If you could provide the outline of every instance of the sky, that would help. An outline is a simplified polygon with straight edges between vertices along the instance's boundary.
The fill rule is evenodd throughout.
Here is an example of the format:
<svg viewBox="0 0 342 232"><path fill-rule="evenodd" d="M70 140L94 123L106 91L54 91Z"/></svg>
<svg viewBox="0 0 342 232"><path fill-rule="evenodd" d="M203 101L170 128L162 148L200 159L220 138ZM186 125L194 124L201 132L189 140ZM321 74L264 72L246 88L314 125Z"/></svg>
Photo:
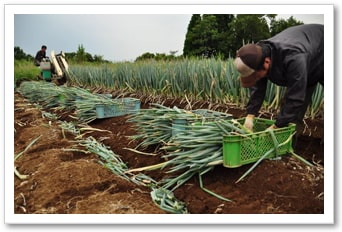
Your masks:
<svg viewBox="0 0 342 232"><path fill-rule="evenodd" d="M14 24L15 35L14 36L14 44L23 49L25 53L33 55L40 49L41 45L46 44L49 50L72 52L76 52L79 45L83 45L86 51L93 55L103 55L106 60L116 61L133 60L137 57L146 52L168 54L172 51L178 51L176 55L181 54L189 21L192 15L160 15L156 14L150 15L131 15L127 14L121 15L102 15L15 15Z"/></svg>
<svg viewBox="0 0 342 232"><path fill-rule="evenodd" d="M109 60L114 62L127 61L133 61L139 56L146 52L170 54L170 51L178 51L175 55L181 55L183 48L188 25L191 18L191 14L67 14L15 14L14 19L14 45L20 47L26 53L34 56L43 44L48 47L48 54L53 50L57 53L61 51L68 52L76 52L81 44L89 54L103 56L104 60ZM312 14L304 15L294 14L293 17L305 23L319 23L324 24L324 14ZM286 19L292 15L289 14L281 14L277 17Z"/></svg>

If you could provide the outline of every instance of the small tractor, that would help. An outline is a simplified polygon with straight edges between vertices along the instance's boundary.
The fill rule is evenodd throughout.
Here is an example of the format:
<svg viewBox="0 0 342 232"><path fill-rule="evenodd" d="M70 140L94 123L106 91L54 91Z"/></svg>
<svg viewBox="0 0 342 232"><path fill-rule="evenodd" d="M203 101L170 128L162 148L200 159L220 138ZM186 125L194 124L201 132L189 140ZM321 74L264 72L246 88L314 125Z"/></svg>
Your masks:
<svg viewBox="0 0 342 232"><path fill-rule="evenodd" d="M45 80L50 82L50 81L58 85L63 85L67 80L67 74L69 66L65 58L65 54L62 52L58 53L60 54L55 54L55 52L51 50L51 56L43 59L39 66L41 70L41 78Z"/></svg>

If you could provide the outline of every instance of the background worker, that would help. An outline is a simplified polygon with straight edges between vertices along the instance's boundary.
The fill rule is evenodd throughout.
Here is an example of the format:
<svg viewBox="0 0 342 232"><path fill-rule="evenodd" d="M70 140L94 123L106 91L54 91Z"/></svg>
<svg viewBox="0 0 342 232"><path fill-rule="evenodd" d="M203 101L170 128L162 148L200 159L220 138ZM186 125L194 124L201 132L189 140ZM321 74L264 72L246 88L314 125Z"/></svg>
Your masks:
<svg viewBox="0 0 342 232"><path fill-rule="evenodd" d="M291 123L297 124L297 135L298 133L298 125L303 123L303 119L317 83L324 85L324 26L319 24L305 24L288 28L271 38L260 41L256 44L248 44L240 48L237 52L237 56L234 62L236 68L240 74L240 82L243 88L251 88L251 96L246 108L247 116L244 125L248 129L253 130L254 122L254 117L258 114L265 97L268 80L278 85L287 87L284 102L276 118L275 124L268 129L272 129L284 127ZM297 143L295 138L294 145Z"/></svg>
<svg viewBox="0 0 342 232"><path fill-rule="evenodd" d="M46 55L47 46L46 45L42 45L41 49L37 52L35 58L34 63L36 66L40 66L40 63L43 59L44 58L48 57Z"/></svg>

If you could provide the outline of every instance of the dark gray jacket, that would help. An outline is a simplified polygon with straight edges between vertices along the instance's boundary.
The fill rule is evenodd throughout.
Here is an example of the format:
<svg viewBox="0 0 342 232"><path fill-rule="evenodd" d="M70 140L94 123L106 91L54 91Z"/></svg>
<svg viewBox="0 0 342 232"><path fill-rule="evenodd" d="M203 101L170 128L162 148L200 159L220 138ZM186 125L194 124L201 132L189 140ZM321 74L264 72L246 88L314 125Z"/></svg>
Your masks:
<svg viewBox="0 0 342 232"><path fill-rule="evenodd" d="M277 117L276 122L276 126L281 127L287 126L288 123L292 122L296 123L298 113L304 104L307 87L314 86L319 82L323 85L324 81L324 26L319 24L305 24L288 28L271 38L266 40L261 41L258 43L269 45L271 52L271 67L267 76L257 82L255 86L251 88L251 96L246 109L248 114L252 114L257 115L265 97L266 89L268 80L278 85L286 87L285 103L282 107L280 112Z"/></svg>
<svg viewBox="0 0 342 232"><path fill-rule="evenodd" d="M39 66L41 61L42 61L43 58L46 58L46 52L41 50L39 50L36 54L34 62L36 66Z"/></svg>

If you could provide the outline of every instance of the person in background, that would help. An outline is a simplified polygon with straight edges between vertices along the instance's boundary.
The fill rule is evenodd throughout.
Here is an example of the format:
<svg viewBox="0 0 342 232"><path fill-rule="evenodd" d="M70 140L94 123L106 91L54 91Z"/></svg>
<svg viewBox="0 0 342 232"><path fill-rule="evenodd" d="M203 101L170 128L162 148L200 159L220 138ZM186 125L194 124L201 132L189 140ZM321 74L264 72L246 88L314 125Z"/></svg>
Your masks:
<svg viewBox="0 0 342 232"><path fill-rule="evenodd" d="M285 100L276 118L275 124L267 129L274 129L284 127L293 122L297 125L296 130L298 135L298 125L303 124L303 119L315 88L318 83L324 85L324 26L319 24L306 24L290 27L268 39L260 41L255 44L248 44L241 47L237 52L234 64L237 70L240 74L240 82L242 86L251 90L251 95L246 108L247 115L244 124L245 127L253 131L254 123L254 118L258 113L264 100L268 80L277 85L286 87ZM297 144L297 135L293 142L293 147Z"/></svg>
<svg viewBox="0 0 342 232"><path fill-rule="evenodd" d="M47 46L45 45L44 44L41 48L36 54L35 58L34 63L36 66L40 66L40 63L43 59L44 58L48 57L46 55Z"/></svg>

